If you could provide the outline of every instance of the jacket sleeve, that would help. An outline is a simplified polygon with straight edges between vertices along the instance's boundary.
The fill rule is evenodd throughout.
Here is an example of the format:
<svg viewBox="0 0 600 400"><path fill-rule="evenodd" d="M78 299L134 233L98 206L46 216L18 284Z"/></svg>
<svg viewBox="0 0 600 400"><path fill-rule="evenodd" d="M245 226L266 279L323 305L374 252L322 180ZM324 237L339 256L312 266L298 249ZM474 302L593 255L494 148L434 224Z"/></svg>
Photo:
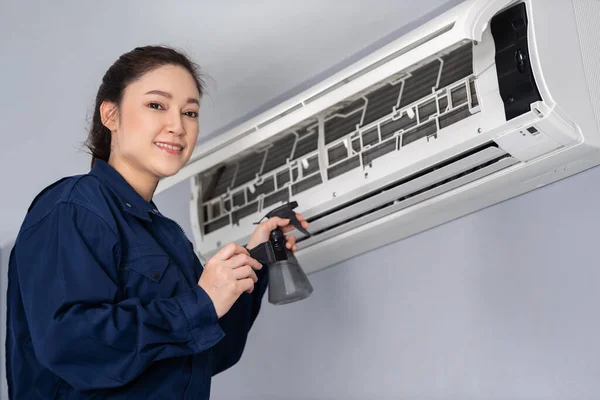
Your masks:
<svg viewBox="0 0 600 400"><path fill-rule="evenodd" d="M226 336L212 349L213 366L212 367L213 376L229 368L238 362L241 357L246 344L248 334L260 310L262 301L268 285L268 269L265 264L262 269L256 272L258 280L252 293L243 293L225 315L220 318L219 323Z"/></svg>
<svg viewBox="0 0 600 400"><path fill-rule="evenodd" d="M78 390L85 390L123 386L137 377L155 361L198 353L215 345L224 336L211 300L199 285L181 296L154 300L148 303L132 298L120 301L117 271L120 247L117 235L102 218L85 207L63 202L41 221L21 232L15 246L18 277L33 346L40 363Z"/></svg>

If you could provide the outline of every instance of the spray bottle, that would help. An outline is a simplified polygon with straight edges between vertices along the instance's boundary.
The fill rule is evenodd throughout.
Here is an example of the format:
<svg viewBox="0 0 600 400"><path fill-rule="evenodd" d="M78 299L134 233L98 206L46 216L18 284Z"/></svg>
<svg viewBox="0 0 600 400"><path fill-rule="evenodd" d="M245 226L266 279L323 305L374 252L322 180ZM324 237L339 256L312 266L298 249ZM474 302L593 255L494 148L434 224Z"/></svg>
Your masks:
<svg viewBox="0 0 600 400"><path fill-rule="evenodd" d="M249 251L251 256L268 268L269 279L268 294L269 302L275 305L282 305L307 298L313 292L313 288L293 252L285 247L286 241L283 231L279 227L270 232L270 239ZM299 205L295 201L283 205L269 212L265 218L278 217L290 220L290 224L306 235L310 236L309 232L304 229L293 210Z"/></svg>

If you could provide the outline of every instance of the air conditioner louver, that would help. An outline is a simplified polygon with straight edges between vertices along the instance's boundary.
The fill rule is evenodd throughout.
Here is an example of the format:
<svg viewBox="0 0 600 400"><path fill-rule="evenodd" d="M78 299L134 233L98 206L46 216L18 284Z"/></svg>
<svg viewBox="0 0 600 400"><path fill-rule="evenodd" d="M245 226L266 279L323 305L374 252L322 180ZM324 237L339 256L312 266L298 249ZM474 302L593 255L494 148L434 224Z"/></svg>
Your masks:
<svg viewBox="0 0 600 400"><path fill-rule="evenodd" d="M312 236L304 239L300 234L298 242L305 242L305 246L317 241L323 240L386 215L403 209L462 186L506 168L519 162L492 142L478 148L452 158L423 170L414 175L402 178L388 185L321 214L309 218Z"/></svg>

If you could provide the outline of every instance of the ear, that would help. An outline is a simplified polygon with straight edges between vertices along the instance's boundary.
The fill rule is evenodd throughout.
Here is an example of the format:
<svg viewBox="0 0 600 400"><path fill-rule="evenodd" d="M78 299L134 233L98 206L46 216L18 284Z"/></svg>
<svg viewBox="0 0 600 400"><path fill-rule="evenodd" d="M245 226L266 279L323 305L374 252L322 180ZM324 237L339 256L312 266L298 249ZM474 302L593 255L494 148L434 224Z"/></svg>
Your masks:
<svg viewBox="0 0 600 400"><path fill-rule="evenodd" d="M118 119L117 121L118 113L117 114L118 109L117 104L113 102L104 101L100 106L100 113L102 124L108 129L112 132L114 132L118 125Z"/></svg>

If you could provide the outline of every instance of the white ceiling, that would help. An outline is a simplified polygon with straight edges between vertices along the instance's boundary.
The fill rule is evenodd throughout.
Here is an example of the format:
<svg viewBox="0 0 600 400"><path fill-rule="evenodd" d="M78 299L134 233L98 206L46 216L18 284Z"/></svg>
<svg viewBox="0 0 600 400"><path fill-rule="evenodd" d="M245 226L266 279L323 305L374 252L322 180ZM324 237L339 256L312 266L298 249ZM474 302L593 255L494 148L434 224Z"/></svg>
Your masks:
<svg viewBox="0 0 600 400"><path fill-rule="evenodd" d="M2 185L0 201L0 246L14 238L29 204L37 192L54 180L63 176L87 172L90 157L82 151L97 88L106 69L120 54L142 44L168 44L185 50L200 64L208 78L208 92L201 109L201 135L199 144L240 118L255 114L280 99L286 98L351 62L377 45L391 40L416 24L456 4L462 0L306 0L299 2L288 0L226 1L218 0L165 2L136 0L123 2L119 0L88 1L2 0L0 16L1 89L0 112L3 144L0 148L0 177Z"/></svg>

